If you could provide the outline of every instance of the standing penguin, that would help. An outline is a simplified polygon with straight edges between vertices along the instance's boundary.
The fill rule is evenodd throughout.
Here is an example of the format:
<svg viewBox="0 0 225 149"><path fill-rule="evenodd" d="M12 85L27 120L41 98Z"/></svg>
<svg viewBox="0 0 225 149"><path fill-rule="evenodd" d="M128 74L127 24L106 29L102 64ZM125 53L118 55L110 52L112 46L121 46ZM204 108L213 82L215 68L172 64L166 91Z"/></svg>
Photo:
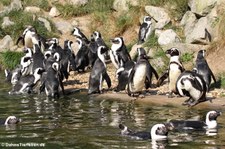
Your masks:
<svg viewBox="0 0 225 149"><path fill-rule="evenodd" d="M189 98L182 104L184 105L193 106L201 102L207 101L206 100L206 92L207 86L204 80L201 75L200 75L193 71L184 71L178 78L176 82L176 89L180 96L188 96Z"/></svg>
<svg viewBox="0 0 225 149"><path fill-rule="evenodd" d="M209 67L207 62L205 58L205 56L206 50L200 50L198 53L197 57L196 62L195 68L197 69L197 73L201 75L202 75L203 79L204 79L207 86L207 90L208 92L210 88L211 78L212 77L215 83L216 81L215 77L213 73Z"/></svg>
<svg viewBox="0 0 225 149"><path fill-rule="evenodd" d="M89 40L87 38L83 33L84 32L80 32L82 31L77 27L74 27L73 31L72 32L72 33L74 36L83 40L85 44L89 44Z"/></svg>
<svg viewBox="0 0 225 149"><path fill-rule="evenodd" d="M143 87L144 89L145 83L149 83L146 79L147 77L147 80L150 80L150 76L147 72L148 63L148 59L146 55L145 55L143 51L145 49L141 48L137 48L138 53L139 57L136 63L130 73L128 81L128 88L127 86L128 95L133 97L135 96L139 96L141 94Z"/></svg>
<svg viewBox="0 0 225 149"><path fill-rule="evenodd" d="M126 63L126 62L131 60L131 58L128 52L125 43L124 45L124 41L122 37L117 37L113 39L111 39L112 44L111 49L109 52L110 56L110 58L115 67L118 69L121 64L124 63L122 64Z"/></svg>
<svg viewBox="0 0 225 149"><path fill-rule="evenodd" d="M184 68L182 64L179 59L180 55L180 51L176 48L172 48L168 50L165 53L170 55L170 60L168 73L169 75L168 74L169 80L169 96L167 97L171 98L173 97L173 93L177 93L176 89L176 85L177 79L179 76L184 70Z"/></svg>
<svg viewBox="0 0 225 149"><path fill-rule="evenodd" d="M145 16L143 20L143 22L140 27L139 31L138 40L138 44L140 44L144 43L151 33L152 29L152 18L149 16Z"/></svg>
<svg viewBox="0 0 225 149"><path fill-rule="evenodd" d="M111 86L111 80L108 74L107 75L105 60L104 55L107 50L106 47L102 46L100 46L97 51L98 57L98 58L95 62L92 70L90 74L89 81L88 94L101 93L102 93L102 84L105 79L109 89Z"/></svg>

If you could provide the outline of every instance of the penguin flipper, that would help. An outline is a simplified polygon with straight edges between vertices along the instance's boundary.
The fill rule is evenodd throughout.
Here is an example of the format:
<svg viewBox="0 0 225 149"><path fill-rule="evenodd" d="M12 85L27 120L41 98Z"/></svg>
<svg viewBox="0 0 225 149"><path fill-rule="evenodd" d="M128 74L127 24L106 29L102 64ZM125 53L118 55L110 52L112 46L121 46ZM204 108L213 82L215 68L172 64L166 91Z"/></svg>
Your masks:
<svg viewBox="0 0 225 149"><path fill-rule="evenodd" d="M150 65L153 73L155 76L158 81L158 77L159 78L157 71L154 69L155 68L151 66L153 65Z"/></svg>
<svg viewBox="0 0 225 149"><path fill-rule="evenodd" d="M108 86L109 89L111 86L111 80L108 74L107 73L106 71L104 75L105 76L103 76L106 81L106 82Z"/></svg>
<svg viewBox="0 0 225 149"><path fill-rule="evenodd" d="M164 80L168 78L169 74L169 71L167 69L166 72L165 71L161 77L160 76L157 82L157 87L161 86Z"/></svg>
<svg viewBox="0 0 225 149"><path fill-rule="evenodd" d="M129 75L127 89L128 94L130 97L132 93L130 89L132 87L133 83L133 79L135 71L134 72L134 67L133 67Z"/></svg>

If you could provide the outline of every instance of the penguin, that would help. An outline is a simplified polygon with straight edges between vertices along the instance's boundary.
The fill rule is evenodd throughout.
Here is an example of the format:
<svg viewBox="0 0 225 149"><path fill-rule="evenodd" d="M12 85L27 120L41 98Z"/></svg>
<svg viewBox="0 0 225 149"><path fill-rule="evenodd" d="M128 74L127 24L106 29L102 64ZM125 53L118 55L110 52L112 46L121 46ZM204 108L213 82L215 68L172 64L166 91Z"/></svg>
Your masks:
<svg viewBox="0 0 225 149"><path fill-rule="evenodd" d="M9 82L14 86L19 80L22 75L21 72L21 66L17 66L14 70L10 71L5 69L5 73L6 81Z"/></svg>
<svg viewBox="0 0 225 149"><path fill-rule="evenodd" d="M195 68L197 69L197 73L201 75L202 75L203 78L206 83L207 87L207 88L208 93L210 89L211 79L212 77L214 81L216 84L216 79L213 73L208 65L207 60L206 62L205 56L206 50L200 50L197 55L196 62L195 60L196 65L195 63Z"/></svg>
<svg viewBox="0 0 225 149"><path fill-rule="evenodd" d="M0 125L8 125L17 124L22 121L20 120L22 119L15 117L17 116L9 116L5 119L0 119Z"/></svg>
<svg viewBox="0 0 225 149"><path fill-rule="evenodd" d="M117 92L125 90L128 82L129 74L129 73L132 69L135 64L135 62L131 60L130 60L124 64L122 62L122 66L119 67L119 69L117 69L116 73L116 77L118 80L118 84L115 91Z"/></svg>
<svg viewBox="0 0 225 149"><path fill-rule="evenodd" d="M117 37L115 38L110 40L112 44L111 49L109 52L110 58L115 67L118 69L122 62L124 63L130 60L131 60L131 58L128 52L125 43L124 45L124 41L122 37Z"/></svg>
<svg viewBox="0 0 225 149"><path fill-rule="evenodd" d="M30 75L22 76L18 82L14 85L12 90L9 93L10 95L15 94L20 94L31 93L33 88L38 82L41 78L42 73L45 71L43 68L37 68L34 72L34 74Z"/></svg>
<svg viewBox="0 0 225 149"><path fill-rule="evenodd" d="M172 123L173 127L174 125L174 130L182 130L186 129L185 130L189 129L194 130L199 130L212 129L216 129L217 127L217 117L221 115L222 113L218 111L214 110L207 112L205 119L205 121L195 120L170 120L169 123Z"/></svg>
<svg viewBox="0 0 225 149"><path fill-rule="evenodd" d="M207 87L205 82L201 75L200 75L193 71L183 71L185 72L181 73L177 80L176 85L176 89L179 95L182 96L187 96L190 98L185 101L184 101L183 105L194 106L201 102L207 101L206 96Z"/></svg>
<svg viewBox="0 0 225 149"><path fill-rule="evenodd" d="M21 71L22 76L23 76L27 75L32 74L33 65L33 61L32 57L26 56L26 55L22 57L20 61L20 65Z"/></svg>
<svg viewBox="0 0 225 149"><path fill-rule="evenodd" d="M32 72L33 74L35 70L40 67L40 68L44 68L43 64L44 58L44 56L42 52L41 53L41 49L40 45L41 47L40 43L41 45L40 41L39 44L34 44L33 48L34 52L32 58Z"/></svg>
<svg viewBox="0 0 225 149"><path fill-rule="evenodd" d="M90 41L88 39L83 33L84 32L80 32L82 31L77 27L74 27L73 32L72 30L72 35L73 35L78 38L83 39L81 40L85 43L84 44L88 45Z"/></svg>
<svg viewBox="0 0 225 149"><path fill-rule="evenodd" d="M10 70L6 69L4 71L5 77L5 81L11 83L12 73Z"/></svg>
<svg viewBox="0 0 225 149"><path fill-rule="evenodd" d="M171 125L171 123L162 124L162 123L160 124L156 124L152 126L150 132L148 131L140 131L136 132L130 129L126 126L122 124L119 124L119 128L121 129L121 135L126 136L128 136L135 139L142 140L150 140L148 139L157 140L162 140L167 139L168 133L169 131L173 130L173 125Z"/></svg>
<svg viewBox="0 0 225 149"><path fill-rule="evenodd" d="M44 90L47 96L50 97L55 98L59 98L59 89L61 88L62 93L64 94L64 87L61 79L60 72L59 64L56 62L54 62L51 66L46 72L47 73L44 73L41 79L41 84L39 89L39 93L40 93Z"/></svg>
<svg viewBox="0 0 225 149"><path fill-rule="evenodd" d="M90 42L88 46L89 50L88 54L89 64L90 67L93 68L94 63L98 57L97 54L98 45L97 44L95 41L94 35L92 34L90 38Z"/></svg>
<svg viewBox="0 0 225 149"><path fill-rule="evenodd" d="M82 39L78 38L77 37L77 42L79 46L78 51L75 58L76 69L79 73L81 69L84 73L86 67L89 65L89 61L88 56L89 49L87 47L84 43Z"/></svg>
<svg viewBox="0 0 225 149"><path fill-rule="evenodd" d="M150 75L149 75L147 70L148 64L148 57L144 54L142 54L144 49L142 48L137 48L138 53L139 57L136 63L133 67L130 73L129 74L127 90L129 96L135 97L136 96L138 97L141 93L145 85L145 83L150 83L148 82L150 79L151 81ZM146 79L147 78L148 81L147 82Z"/></svg>
<svg viewBox="0 0 225 149"><path fill-rule="evenodd" d="M179 49L175 48L172 48L168 50L165 53L170 55L170 61L168 70L169 76L168 74L169 82L169 96L167 97L171 98L173 97L173 93L177 94L176 87L176 83L177 79L181 73L185 70L182 64L179 59L180 55L180 53Z"/></svg>
<svg viewBox="0 0 225 149"><path fill-rule="evenodd" d="M106 47L102 46L100 46L97 51L98 55L98 59L95 62L92 70L90 74L89 79L88 94L102 93L102 84L105 79L109 89L111 86L111 80L108 74L107 73L105 59L104 55L107 50Z"/></svg>
<svg viewBox="0 0 225 149"><path fill-rule="evenodd" d="M152 18L149 16L145 16L143 20L143 22L140 27L138 37L138 45L139 45L145 42L147 38L148 38L152 31Z"/></svg>
<svg viewBox="0 0 225 149"><path fill-rule="evenodd" d="M71 70L75 71L76 67L75 60L75 56L74 51L73 51L71 46L73 43L73 42L69 40L65 40L64 43L64 51L65 55L69 56L68 57L69 65L68 72Z"/></svg>

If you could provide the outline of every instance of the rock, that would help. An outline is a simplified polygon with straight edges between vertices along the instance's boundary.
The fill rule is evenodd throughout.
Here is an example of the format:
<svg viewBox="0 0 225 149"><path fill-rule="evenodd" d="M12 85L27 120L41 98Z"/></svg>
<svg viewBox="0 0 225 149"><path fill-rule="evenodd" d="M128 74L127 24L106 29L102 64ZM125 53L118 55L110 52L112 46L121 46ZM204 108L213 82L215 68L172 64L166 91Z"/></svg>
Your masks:
<svg viewBox="0 0 225 149"><path fill-rule="evenodd" d="M54 17L56 17L60 15L60 13L58 9L54 6L55 7L52 7L49 13L49 16Z"/></svg>
<svg viewBox="0 0 225 149"><path fill-rule="evenodd" d="M10 21L9 17L4 17L3 20L2 27L3 29L7 27L15 24L14 22Z"/></svg>
<svg viewBox="0 0 225 149"><path fill-rule="evenodd" d="M128 5L127 0L114 0L113 6L113 10L114 9L119 12L121 12L125 11L125 12L129 10L129 6Z"/></svg>
<svg viewBox="0 0 225 149"><path fill-rule="evenodd" d="M87 4L88 2L88 0L69 0L69 4L70 3L76 6L82 6Z"/></svg>
<svg viewBox="0 0 225 149"><path fill-rule="evenodd" d="M196 14L201 16L205 16L211 12L211 11L220 0L189 0L188 4L192 12Z"/></svg>
<svg viewBox="0 0 225 149"><path fill-rule="evenodd" d="M8 35L6 35L0 42L0 51L9 50L14 46L14 44L12 38Z"/></svg>
<svg viewBox="0 0 225 149"><path fill-rule="evenodd" d="M164 8L152 6L145 6L145 11L156 20L159 21L155 24L155 28L160 29L161 29L167 24L171 21L171 20L168 14Z"/></svg>
<svg viewBox="0 0 225 149"><path fill-rule="evenodd" d="M38 7L33 6L29 6L27 7L26 7L24 11L32 13L37 13L41 12L41 9Z"/></svg>
<svg viewBox="0 0 225 149"><path fill-rule="evenodd" d="M184 35L187 36L192 32L197 21L197 19L195 15L195 14L190 11L187 11L184 15L180 23L180 25L184 27Z"/></svg>
<svg viewBox="0 0 225 149"><path fill-rule="evenodd" d="M41 17L38 18L39 21L44 23L45 28L50 32L52 31L51 28L50 22L46 19Z"/></svg>
<svg viewBox="0 0 225 149"><path fill-rule="evenodd" d="M10 5L10 10L19 10L23 9L21 0L13 0Z"/></svg>
<svg viewBox="0 0 225 149"><path fill-rule="evenodd" d="M135 44L136 45L133 45L130 52L129 53L132 59L134 59L137 53L137 48L143 47L141 46L143 45L139 45Z"/></svg>
<svg viewBox="0 0 225 149"><path fill-rule="evenodd" d="M162 31L160 35L159 36L158 41L159 45L164 45L172 43L176 43L180 42L180 38L178 36L172 29L167 29L169 30Z"/></svg>
<svg viewBox="0 0 225 149"><path fill-rule="evenodd" d="M62 33L64 34L69 33L73 30L73 26L68 22L64 21L58 21L60 22L55 22L55 25L58 30Z"/></svg>

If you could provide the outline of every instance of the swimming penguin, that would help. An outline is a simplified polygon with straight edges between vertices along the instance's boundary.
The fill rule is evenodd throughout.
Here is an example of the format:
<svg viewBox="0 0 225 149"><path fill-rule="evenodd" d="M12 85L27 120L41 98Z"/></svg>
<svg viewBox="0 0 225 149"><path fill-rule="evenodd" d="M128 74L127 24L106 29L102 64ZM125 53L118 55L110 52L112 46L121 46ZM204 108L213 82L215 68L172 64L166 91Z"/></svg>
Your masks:
<svg viewBox="0 0 225 149"><path fill-rule="evenodd" d="M213 110L208 112L207 113L205 119L205 121L193 120L170 120L169 123L172 123L173 127L174 125L174 130L182 130L187 129L196 130L213 129L217 128L217 117L221 115L222 113L218 111Z"/></svg>
<svg viewBox="0 0 225 149"><path fill-rule="evenodd" d="M169 122L168 124L157 124L153 125L150 132L148 131L143 131L137 132L133 131L126 126L122 124L119 124L119 128L121 129L121 135L128 136L132 137L130 138L145 140L151 139L154 140L160 140L167 139L168 133L169 131L173 129L173 124L172 126Z"/></svg>
<svg viewBox="0 0 225 149"><path fill-rule="evenodd" d="M7 125L16 124L22 121L20 120L22 119L20 119L15 116L9 116L5 119L0 119L0 125Z"/></svg>
<svg viewBox="0 0 225 149"><path fill-rule="evenodd" d="M74 27L73 32L72 30L72 35L73 35L78 38L83 39L81 40L85 43L84 44L88 45L90 41L88 39L83 33L84 32L80 32L82 31L77 27Z"/></svg>
<svg viewBox="0 0 225 149"><path fill-rule="evenodd" d="M143 20L143 22L140 27L139 31L138 40L138 44L140 44L144 43L151 33L152 31L152 18L149 16L145 16Z"/></svg>
<svg viewBox="0 0 225 149"><path fill-rule="evenodd" d="M13 89L8 93L11 94L20 94L31 93L33 88L41 78L42 73L45 71L43 68L37 68L32 75L30 75L22 76L19 80L13 87Z"/></svg>
<svg viewBox="0 0 225 149"><path fill-rule="evenodd" d="M131 58L128 52L125 43L124 45L124 41L122 37L117 37L115 38L110 40L112 44L111 49L109 52L110 58L112 62L117 69L118 69L120 65L121 67L121 63L125 63L130 60L131 60Z"/></svg>
<svg viewBox="0 0 225 149"><path fill-rule="evenodd" d="M106 68L105 59L104 55L107 50L106 47L102 46L100 46L97 51L98 53L98 58L95 62L92 70L90 74L89 81L88 94L101 93L102 93L102 84L105 79L109 89L111 86L111 80L108 74L107 73Z"/></svg>
<svg viewBox="0 0 225 149"><path fill-rule="evenodd" d="M189 98L182 104L184 105L193 106L201 102L207 101L206 100L206 95L207 87L205 82L201 75L200 75L193 71L183 71L185 72L181 73L177 80L176 85L176 89L179 95L182 96L188 96Z"/></svg>
<svg viewBox="0 0 225 149"><path fill-rule="evenodd" d="M195 67L197 69L197 73L203 76L204 81L205 80L207 86L207 90L209 93L211 81L211 76L213 79L215 83L216 81L215 77L213 73L209 67L207 62L205 58L205 56L206 50L200 50L198 53L197 58L195 62L196 62Z"/></svg>
<svg viewBox="0 0 225 149"><path fill-rule="evenodd" d="M139 57L136 63L130 73L129 76L127 89L128 95L133 97L135 96L139 96L141 94L143 87L144 89L145 83L149 83L146 79L147 77L147 80L151 80L150 76L147 72L148 64L148 57L144 54L142 54L144 49L142 48L137 48L138 53Z"/></svg>
<svg viewBox="0 0 225 149"><path fill-rule="evenodd" d="M168 78L169 76L169 96L168 96L169 98L173 97L173 93L177 93L176 89L176 85L177 79L184 70L184 68L182 64L179 59L180 55L180 51L176 48L172 48L168 50L165 53L170 55L170 60L168 72L169 73Z"/></svg>

